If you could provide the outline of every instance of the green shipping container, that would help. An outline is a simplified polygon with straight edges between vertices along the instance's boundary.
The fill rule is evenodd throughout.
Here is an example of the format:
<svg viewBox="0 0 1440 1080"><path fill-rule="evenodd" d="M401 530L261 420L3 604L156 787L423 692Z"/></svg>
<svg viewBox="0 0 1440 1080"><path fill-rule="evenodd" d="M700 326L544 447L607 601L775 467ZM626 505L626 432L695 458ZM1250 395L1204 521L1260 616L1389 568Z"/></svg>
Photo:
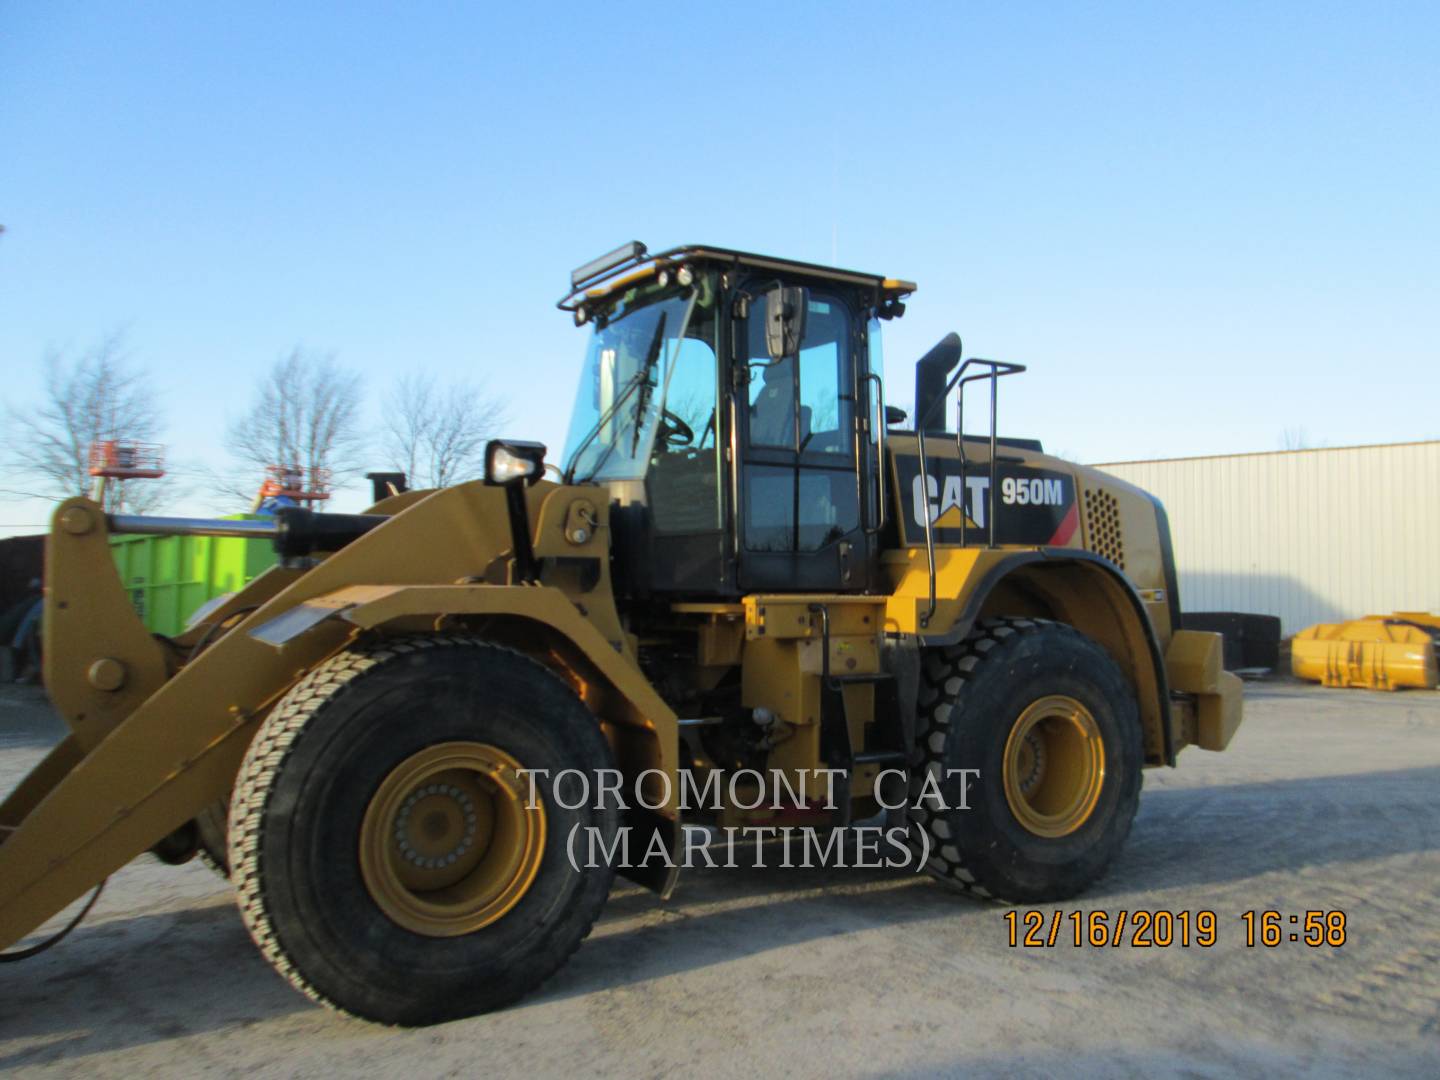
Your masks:
<svg viewBox="0 0 1440 1080"><path fill-rule="evenodd" d="M172 637L182 632L190 615L213 597L237 591L277 561L270 540L199 536L117 536L110 537L112 551L123 586L146 627L153 632ZM253 520L256 515L234 515L233 520Z"/></svg>

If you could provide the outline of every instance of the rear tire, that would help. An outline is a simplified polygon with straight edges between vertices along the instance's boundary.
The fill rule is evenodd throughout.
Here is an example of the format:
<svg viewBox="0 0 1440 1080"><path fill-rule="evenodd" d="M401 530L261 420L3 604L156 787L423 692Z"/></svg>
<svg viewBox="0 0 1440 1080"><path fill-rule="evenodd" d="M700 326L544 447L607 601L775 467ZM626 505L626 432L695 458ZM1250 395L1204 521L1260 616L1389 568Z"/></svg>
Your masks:
<svg viewBox="0 0 1440 1080"><path fill-rule="evenodd" d="M1137 810L1143 763L1142 733L1133 690L1113 660L1099 645L1068 625L1035 619L985 618L960 645L927 650L922 662L918 764L911 772L910 840L917 852L929 851L928 872L947 886L985 897L1020 903L1042 903L1074 897L1101 878L1121 850ZM939 790L943 804L919 796ZM945 778L947 769L974 771Z"/></svg>
<svg viewBox="0 0 1440 1080"><path fill-rule="evenodd" d="M267 958L297 988L322 1004L372 1021L409 1026L435 1023L502 1007L535 988L564 963L588 933L609 894L613 868L574 869L566 856L570 830L595 827L609 846L619 825L618 810L590 805L567 811L555 798L555 776L568 768L587 775L595 793L598 769L614 767L610 750L592 713L554 673L520 653L463 636L426 636L395 639L340 654L310 673L276 706L250 746L235 788L230 830L235 882L245 923ZM535 778L536 806L516 802L518 769L552 770ZM574 791L564 791L566 804L582 802Z"/></svg>

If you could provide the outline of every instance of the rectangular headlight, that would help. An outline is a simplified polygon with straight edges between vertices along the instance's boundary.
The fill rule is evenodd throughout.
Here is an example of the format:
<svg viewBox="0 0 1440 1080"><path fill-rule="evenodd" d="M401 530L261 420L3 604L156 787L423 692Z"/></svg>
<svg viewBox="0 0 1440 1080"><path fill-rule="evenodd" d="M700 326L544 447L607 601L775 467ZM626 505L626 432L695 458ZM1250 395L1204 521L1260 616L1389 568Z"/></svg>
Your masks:
<svg viewBox="0 0 1440 1080"><path fill-rule="evenodd" d="M547 448L541 443L512 440L492 440L487 443L485 455L485 478L487 483L494 485L505 485L519 481L533 484L542 477Z"/></svg>

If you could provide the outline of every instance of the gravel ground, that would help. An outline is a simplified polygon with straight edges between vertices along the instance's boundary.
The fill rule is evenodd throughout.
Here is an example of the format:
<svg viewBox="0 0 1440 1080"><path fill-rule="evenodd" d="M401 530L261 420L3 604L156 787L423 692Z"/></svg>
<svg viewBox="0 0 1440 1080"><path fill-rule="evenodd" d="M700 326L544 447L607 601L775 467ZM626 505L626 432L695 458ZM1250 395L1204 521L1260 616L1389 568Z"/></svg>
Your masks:
<svg viewBox="0 0 1440 1080"><path fill-rule="evenodd" d="M1187 750L1177 770L1149 771L1136 828L1115 871L1088 897L1044 910L1213 909L1220 917L1214 948L1009 948L1004 909L953 896L920 877L873 871L723 869L690 871L668 904L622 883L588 943L539 993L505 1012L420 1031L387 1030L329 1014L294 992L267 967L247 937L225 883L197 863L169 869L146 856L114 877L89 920L57 949L26 963L0 967L0 1072L15 1076L292 1075L347 1073L417 1077L493 1072L505 1075L928 1075L932 1074L1274 1076L1376 1073L1440 1076L1440 693L1337 691L1280 681L1248 685L1247 721L1225 755ZM0 689L0 790L7 790L57 736L58 726L35 690ZM1345 911L1349 937L1343 947L1246 948L1240 912L1266 908L1289 914L1317 909Z"/></svg>

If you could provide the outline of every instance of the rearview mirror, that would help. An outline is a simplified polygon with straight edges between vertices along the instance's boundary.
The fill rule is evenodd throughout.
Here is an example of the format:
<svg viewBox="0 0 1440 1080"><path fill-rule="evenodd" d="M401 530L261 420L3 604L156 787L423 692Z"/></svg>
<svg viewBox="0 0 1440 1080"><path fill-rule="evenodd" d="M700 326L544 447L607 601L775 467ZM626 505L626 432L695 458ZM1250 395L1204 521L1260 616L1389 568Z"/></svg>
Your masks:
<svg viewBox="0 0 1440 1080"><path fill-rule="evenodd" d="M766 336L768 353L773 362L798 354L805 330L808 307L808 290L802 287L778 286L767 293L766 316Z"/></svg>

